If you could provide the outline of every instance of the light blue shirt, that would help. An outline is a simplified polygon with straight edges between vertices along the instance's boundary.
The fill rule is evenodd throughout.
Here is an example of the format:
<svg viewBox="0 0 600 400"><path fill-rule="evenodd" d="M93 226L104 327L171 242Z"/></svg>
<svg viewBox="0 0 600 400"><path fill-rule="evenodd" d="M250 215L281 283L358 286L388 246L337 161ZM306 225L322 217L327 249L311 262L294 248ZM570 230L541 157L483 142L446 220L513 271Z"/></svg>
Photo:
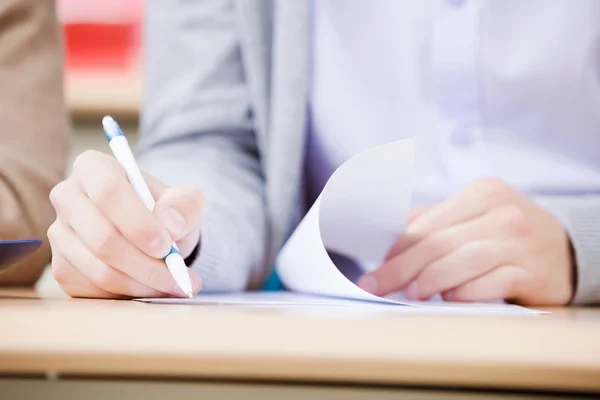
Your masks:
<svg viewBox="0 0 600 400"><path fill-rule="evenodd" d="M439 201L481 176L496 176L536 200L536 194L571 194L600 193L600 23L600 2L593 0L568 1L558 0L537 1L449 0L409 1L387 0L319 0L313 2L311 112L306 174L309 196L314 201L330 174L345 160L369 147L416 135L418 146L414 204Z"/></svg>

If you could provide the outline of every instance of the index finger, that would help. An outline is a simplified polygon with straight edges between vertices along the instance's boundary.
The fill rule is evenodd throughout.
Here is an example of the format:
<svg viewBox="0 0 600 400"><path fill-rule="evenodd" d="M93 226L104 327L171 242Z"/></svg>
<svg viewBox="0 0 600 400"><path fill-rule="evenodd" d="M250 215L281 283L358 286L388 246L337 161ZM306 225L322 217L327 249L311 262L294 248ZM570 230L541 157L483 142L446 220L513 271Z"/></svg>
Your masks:
<svg viewBox="0 0 600 400"><path fill-rule="evenodd" d="M114 158L100 152L90 151L84 153L77 158L74 165L74 173L76 177L76 182L98 210L117 228L126 239L142 252L153 258L162 258L170 251L172 240L167 230L153 213L147 209L143 202L135 192L128 180L124 170Z"/></svg>
<svg viewBox="0 0 600 400"><path fill-rule="evenodd" d="M392 259L417 243L423 238L437 232L455 225L463 223L481 216L494 207L507 201L517 193L505 183L495 178L485 178L474 182L455 195L425 211L410 223L403 234L392 247L386 257L386 261Z"/></svg>

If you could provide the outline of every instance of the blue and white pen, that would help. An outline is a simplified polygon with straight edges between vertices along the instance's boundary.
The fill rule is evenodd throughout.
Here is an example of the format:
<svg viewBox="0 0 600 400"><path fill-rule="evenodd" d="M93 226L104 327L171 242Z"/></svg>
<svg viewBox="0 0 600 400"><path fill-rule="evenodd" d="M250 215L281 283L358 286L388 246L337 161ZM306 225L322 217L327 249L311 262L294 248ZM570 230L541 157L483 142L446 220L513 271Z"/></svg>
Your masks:
<svg viewBox="0 0 600 400"><path fill-rule="evenodd" d="M124 169L131 184L137 194L152 213L155 205L155 201L150 191L136 162L128 142L121 129L111 116L105 116L102 121L102 124L110 147L114 156ZM178 285L189 298L193 297L193 287L184 261L175 243L172 243L171 251L163 258L166 264L168 269Z"/></svg>

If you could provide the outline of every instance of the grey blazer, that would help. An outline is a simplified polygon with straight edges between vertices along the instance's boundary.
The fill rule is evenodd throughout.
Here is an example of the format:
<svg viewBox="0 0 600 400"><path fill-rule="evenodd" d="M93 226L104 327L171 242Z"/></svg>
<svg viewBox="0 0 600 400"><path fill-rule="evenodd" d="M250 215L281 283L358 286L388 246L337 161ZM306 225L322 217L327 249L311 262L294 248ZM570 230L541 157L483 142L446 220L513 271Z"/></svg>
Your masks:
<svg viewBox="0 0 600 400"><path fill-rule="evenodd" d="M258 287L268 274L276 252L299 219L307 112L308 64L308 9L306 0L148 0L146 17L146 94L143 108L139 160L144 169L171 185L192 185L202 189L207 199L207 208L203 221L200 251L193 265L203 277L205 290L235 290ZM567 226L574 245L578 267L577 303L600 302L600 198L580 196L571 198L545 198L540 201L556 212Z"/></svg>
<svg viewBox="0 0 600 400"><path fill-rule="evenodd" d="M203 220L200 252L193 265L202 276L205 290L238 290L248 287L259 287L269 272L275 253L294 226L298 216L304 147L307 95L307 7L305 1L240 0L184 1L149 0L146 7L146 80L138 159L142 168L171 185L192 185L201 189L207 198L207 208Z"/></svg>

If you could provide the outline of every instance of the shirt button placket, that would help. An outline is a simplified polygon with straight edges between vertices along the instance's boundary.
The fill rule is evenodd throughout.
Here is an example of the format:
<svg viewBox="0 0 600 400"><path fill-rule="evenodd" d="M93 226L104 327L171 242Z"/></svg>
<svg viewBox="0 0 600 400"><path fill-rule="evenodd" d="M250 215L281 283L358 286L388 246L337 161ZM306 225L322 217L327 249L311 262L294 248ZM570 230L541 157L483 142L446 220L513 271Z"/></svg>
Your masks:
<svg viewBox="0 0 600 400"><path fill-rule="evenodd" d="M477 178L489 173L483 143L481 139L479 100L480 85L479 78L478 29L479 25L478 2L471 2L456 0L438 1L433 26L431 57L432 63L434 95L439 117L438 140L439 151L452 182L452 189L457 189Z"/></svg>
<svg viewBox="0 0 600 400"><path fill-rule="evenodd" d="M474 136L472 130L471 130L464 126L458 125L451 133L450 138L450 142L453 146L461 148L466 148L471 146L474 142Z"/></svg>

